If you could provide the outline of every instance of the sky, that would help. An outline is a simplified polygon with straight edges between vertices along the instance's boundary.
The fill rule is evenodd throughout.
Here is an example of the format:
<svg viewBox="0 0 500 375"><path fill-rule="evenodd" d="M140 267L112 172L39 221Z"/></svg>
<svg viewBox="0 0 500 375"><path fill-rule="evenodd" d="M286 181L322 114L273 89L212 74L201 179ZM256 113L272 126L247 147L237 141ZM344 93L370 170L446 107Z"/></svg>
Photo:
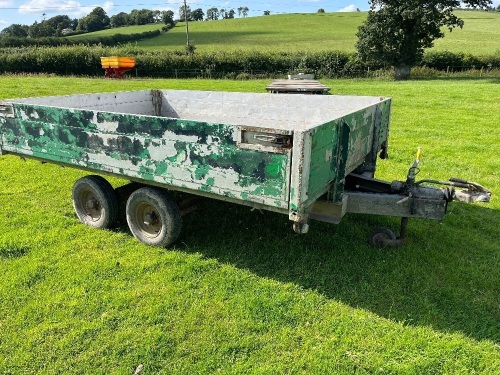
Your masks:
<svg viewBox="0 0 500 375"><path fill-rule="evenodd" d="M122 12L130 13L132 9L172 10L177 14L183 0L51 0L0 0L0 30L12 24L21 24L30 25L37 21L39 22L57 15L67 15L71 18L80 18L85 16L98 6L102 7L109 16ZM249 8L248 16L261 16L265 10L270 10L271 14L290 13L315 13L319 8L323 8L327 12L347 11L368 10L368 0L273 0L269 1L263 0L252 1L248 0L229 1L219 0L186 0L191 9L201 8L206 13L207 9L213 7L237 10L238 7L245 6Z"/></svg>
<svg viewBox="0 0 500 375"><path fill-rule="evenodd" d="M67 15L71 18L80 18L85 16L98 6L102 7L109 16L122 12L130 13L132 9L173 10L176 14L183 0L57 0L0 0L0 30L12 24L21 24L30 25L37 21L50 18L56 15ZM249 8L249 16L261 16L265 10L269 10L271 14L290 13L314 13L321 8L328 12L356 11L357 8L363 11L369 10L368 0L259 0L255 1L245 0L232 1L220 0L186 0L191 9L201 8L205 13L208 8L213 7L237 10L238 7L245 6ZM500 5L500 0L492 0L495 6Z"/></svg>

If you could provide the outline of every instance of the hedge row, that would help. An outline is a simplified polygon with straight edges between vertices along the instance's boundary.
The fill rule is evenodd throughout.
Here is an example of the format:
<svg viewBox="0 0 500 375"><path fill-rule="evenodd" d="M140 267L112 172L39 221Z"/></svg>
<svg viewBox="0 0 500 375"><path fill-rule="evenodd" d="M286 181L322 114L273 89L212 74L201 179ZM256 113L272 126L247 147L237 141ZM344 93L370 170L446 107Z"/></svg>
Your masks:
<svg viewBox="0 0 500 375"><path fill-rule="evenodd" d="M10 47L49 46L53 47L60 46L68 46L82 44L95 45L100 44L106 46L114 46L121 44L145 39L149 39L160 35L160 30L154 30L141 33L127 34L116 34L108 36L90 36L87 38L83 38L73 39L65 37L26 38L10 37L0 37L0 47L3 48Z"/></svg>
<svg viewBox="0 0 500 375"><path fill-rule="evenodd" d="M56 48L42 47L12 48L0 49L0 72L11 73L53 73L63 75L103 75L99 57L116 55L136 57L137 75L145 77L179 78L186 77L234 78L250 74L270 77L299 72L314 73L320 78L353 77L365 76L367 71L380 68L375 66L367 66L356 60L355 55L339 51L308 53L279 53L243 52L239 51L229 52L197 53L189 55L179 51L144 51L130 46L122 47L80 46L64 46ZM484 57L447 53L428 53L424 59L424 66L445 70L470 67L473 65L477 68L500 68L500 56Z"/></svg>
<svg viewBox="0 0 500 375"><path fill-rule="evenodd" d="M426 53L420 65L423 66L439 70L473 69L485 69L500 68L500 54L479 57L471 54L461 53L454 53L447 51L443 51L439 52L430 52Z"/></svg>
<svg viewBox="0 0 500 375"><path fill-rule="evenodd" d="M52 73L64 75L103 75L99 57L118 55L135 57L138 75L142 76L171 78L189 76L206 76L214 78L234 77L235 74L247 72L269 76L291 72L312 72L324 77L352 76L354 71L358 68L352 55L341 52L327 52L302 54L298 53L215 52L211 53L197 53L188 55L180 51L142 51L129 46L120 48L111 48L100 46L63 46L55 48L43 47L13 48L0 49L0 72L9 73Z"/></svg>

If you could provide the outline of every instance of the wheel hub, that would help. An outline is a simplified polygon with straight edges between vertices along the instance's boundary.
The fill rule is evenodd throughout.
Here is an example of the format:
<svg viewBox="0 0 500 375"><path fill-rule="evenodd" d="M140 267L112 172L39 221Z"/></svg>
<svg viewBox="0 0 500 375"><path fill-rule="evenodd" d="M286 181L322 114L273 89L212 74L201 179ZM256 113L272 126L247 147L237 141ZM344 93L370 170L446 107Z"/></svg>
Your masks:
<svg viewBox="0 0 500 375"><path fill-rule="evenodd" d="M87 209L92 210L97 209L98 205L98 201L94 198L88 199L85 203Z"/></svg>
<svg viewBox="0 0 500 375"><path fill-rule="evenodd" d="M161 218L159 214L156 210L154 206L146 202L142 202L136 209L135 215L138 226L144 236L151 238L156 238L161 231L163 226Z"/></svg>
<svg viewBox="0 0 500 375"><path fill-rule="evenodd" d="M91 191L85 191L81 193L80 202L80 206L88 219L92 221L96 221L100 219L102 214L102 209L101 205L99 201Z"/></svg>
<svg viewBox="0 0 500 375"><path fill-rule="evenodd" d="M144 219L144 224L150 226L154 225L158 223L158 218L155 212L149 212L145 214Z"/></svg>

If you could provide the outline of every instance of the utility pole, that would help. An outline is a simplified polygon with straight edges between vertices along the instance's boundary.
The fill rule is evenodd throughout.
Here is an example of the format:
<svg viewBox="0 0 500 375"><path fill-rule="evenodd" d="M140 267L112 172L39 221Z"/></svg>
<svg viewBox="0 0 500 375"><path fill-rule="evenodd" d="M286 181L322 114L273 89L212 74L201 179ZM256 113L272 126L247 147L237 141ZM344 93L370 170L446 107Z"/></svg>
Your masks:
<svg viewBox="0 0 500 375"><path fill-rule="evenodd" d="M186 43L186 49L188 53L192 52L190 50L189 33L188 20L187 7L186 0L184 0L184 12L186 27L186 38L187 42Z"/></svg>

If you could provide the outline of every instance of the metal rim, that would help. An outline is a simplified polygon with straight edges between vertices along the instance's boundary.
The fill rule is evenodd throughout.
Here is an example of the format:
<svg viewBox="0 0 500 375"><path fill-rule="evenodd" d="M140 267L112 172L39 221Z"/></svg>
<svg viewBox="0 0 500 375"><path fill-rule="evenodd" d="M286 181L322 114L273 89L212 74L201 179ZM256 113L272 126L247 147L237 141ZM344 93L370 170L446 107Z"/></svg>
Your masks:
<svg viewBox="0 0 500 375"><path fill-rule="evenodd" d="M91 221L99 221L103 214L102 210L103 210L102 206L96 195L93 191L89 190L84 190L80 192L78 198L78 202L81 209L85 216Z"/></svg>
<svg viewBox="0 0 500 375"><path fill-rule="evenodd" d="M137 205L135 212L135 221L143 236L150 238L155 238L159 236L161 231L163 227L163 223L160 215L156 207L146 202L142 202Z"/></svg>

